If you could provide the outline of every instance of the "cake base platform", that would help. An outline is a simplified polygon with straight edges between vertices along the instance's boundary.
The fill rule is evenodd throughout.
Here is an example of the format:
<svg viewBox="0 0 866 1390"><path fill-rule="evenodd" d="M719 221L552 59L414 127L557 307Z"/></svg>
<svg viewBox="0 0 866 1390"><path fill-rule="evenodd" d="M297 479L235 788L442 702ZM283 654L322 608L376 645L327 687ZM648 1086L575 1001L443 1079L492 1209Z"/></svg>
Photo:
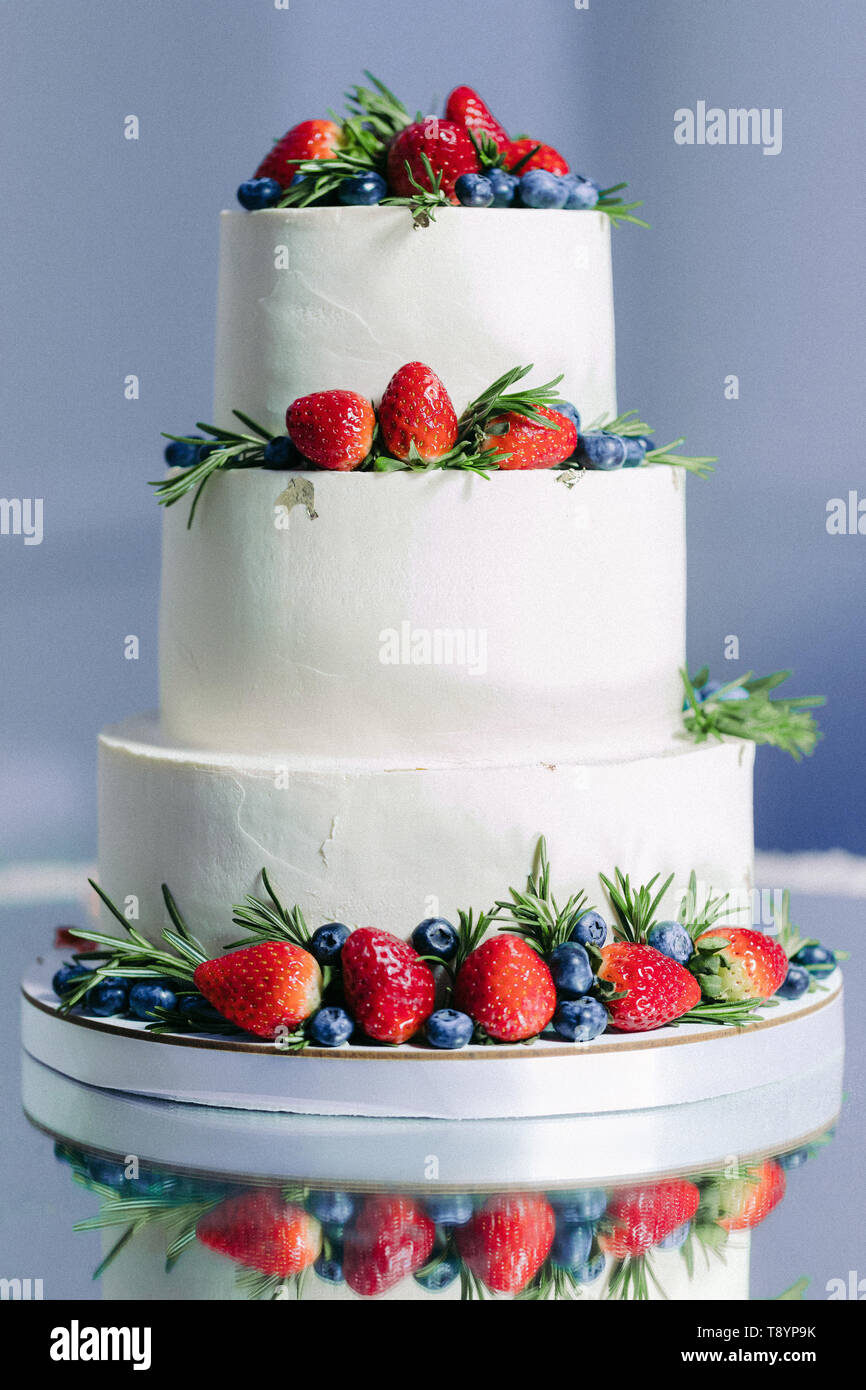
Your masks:
<svg viewBox="0 0 866 1390"><path fill-rule="evenodd" d="M473 1046L451 1054L409 1044L398 1047L346 1046L331 1050L308 1047L302 1054L285 1053L264 1042L148 1032L144 1024L124 1019L99 1020L75 1014L61 1018L50 982L56 963L44 961L22 983L22 1036L25 1052L48 1067L91 1086L189 1104L301 1114L460 1120L603 1114L651 1109L700 1101L774 1084L815 1069L815 1061L843 1050L842 979L836 970L820 992L767 1009L763 1020L741 1029L688 1023L643 1034L606 1034L590 1043L575 1045L541 1040L527 1045Z"/></svg>

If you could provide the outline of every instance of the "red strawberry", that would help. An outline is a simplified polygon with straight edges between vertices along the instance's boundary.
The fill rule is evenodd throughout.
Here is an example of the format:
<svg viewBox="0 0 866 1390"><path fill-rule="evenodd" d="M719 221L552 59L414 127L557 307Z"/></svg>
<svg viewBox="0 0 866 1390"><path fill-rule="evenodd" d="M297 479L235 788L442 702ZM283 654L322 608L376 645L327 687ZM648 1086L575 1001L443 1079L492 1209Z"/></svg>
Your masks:
<svg viewBox="0 0 866 1390"><path fill-rule="evenodd" d="M457 178L464 173L477 171L479 167L477 154L465 127L452 121L429 116L425 121L412 123L396 135L389 146L387 160L387 177L392 192L397 195L409 197L417 192L411 182L406 168L407 162L413 177L423 188L431 189L431 182L422 158L426 155L435 174L441 174L441 190L451 202L458 203L454 187Z"/></svg>
<svg viewBox="0 0 866 1390"><path fill-rule="evenodd" d="M275 144L256 169L254 178L272 177L284 187L288 187L297 169L297 161L334 158L341 139L341 127L333 120L307 120L293 127Z"/></svg>
<svg viewBox="0 0 866 1390"><path fill-rule="evenodd" d="M343 390L327 390L295 400L286 412L286 428L292 441L305 458L325 469L347 471L356 468L370 452L376 420L372 405L368 400L354 392Z"/></svg>
<svg viewBox="0 0 866 1390"><path fill-rule="evenodd" d="M784 980L788 970L788 959L781 945L761 931L733 926L715 926L696 939L697 954L690 963L690 967L700 979L704 970L707 950L716 958L719 968L706 978L718 981L720 988L712 987L711 998L734 1002L750 999L768 998L774 994ZM712 946L716 941L721 948L717 953Z"/></svg>
<svg viewBox="0 0 866 1390"><path fill-rule="evenodd" d="M488 939L471 952L458 972L455 989L455 1007L471 1016L490 1037L501 1041L516 1042L539 1034L551 1019L556 1008L556 993L550 970L538 953L522 938L509 934L499 934Z"/></svg>
<svg viewBox="0 0 866 1390"><path fill-rule="evenodd" d="M485 134L489 136L502 148L509 143L509 138L503 126L498 122L484 102L473 89L467 86L462 86L453 90L448 99L446 107L446 115L450 120L471 130L479 136Z"/></svg>
<svg viewBox="0 0 866 1390"><path fill-rule="evenodd" d="M499 463L499 469L516 470L548 468L565 461L576 451L578 439L577 430L572 420L550 408L540 406L538 412L558 427L553 429L535 423L524 416L510 412L492 417L487 423L485 440L481 447L482 452L502 452L511 455ZM490 426L498 427L506 426L504 432L490 433Z"/></svg>
<svg viewBox="0 0 866 1390"><path fill-rule="evenodd" d="M616 1259L642 1254L695 1216L700 1198L699 1189L692 1183L683 1179L671 1179L624 1190L615 1194L608 1205L606 1221L612 1222L612 1228L598 1235L601 1248Z"/></svg>
<svg viewBox="0 0 866 1390"><path fill-rule="evenodd" d="M284 1202L278 1192L266 1189L241 1193L222 1202L199 1219L195 1236L202 1244L244 1266L267 1274L287 1277L298 1274L314 1262L321 1250L322 1236L319 1222L298 1205Z"/></svg>
<svg viewBox="0 0 866 1390"><path fill-rule="evenodd" d="M435 1226L412 1197L392 1195L376 1195L368 1198L357 1218L346 1234L344 1243L343 1266L347 1285L355 1293L368 1297L382 1294L426 1264L432 1252L435 1238Z"/></svg>
<svg viewBox="0 0 866 1390"><path fill-rule="evenodd" d="M539 1194L515 1194L503 1193L489 1198L467 1224L457 1229L456 1236L459 1252L466 1265L491 1291L514 1294L520 1292L539 1270L550 1251L555 1231L554 1213L546 1198Z"/></svg>
<svg viewBox="0 0 866 1390"><path fill-rule="evenodd" d="M411 945L387 932L371 928L361 928L351 933L342 950L341 961L345 995L351 1013L368 1036L381 1042L402 1043L411 1037L434 1009L435 983L432 972Z"/></svg>
<svg viewBox="0 0 866 1390"><path fill-rule="evenodd" d="M319 1006L321 1000L322 976L318 963L310 953L295 944L274 941L262 943L236 950L197 966L194 973L194 984L223 1017L256 1036L274 1038L277 1027L293 1030Z"/></svg>
<svg viewBox="0 0 866 1390"><path fill-rule="evenodd" d="M506 168L510 169L531 151L537 151L521 166L517 173L522 174L532 169L542 169L560 175L569 173L568 162L552 147L529 138L522 138L508 143L504 150Z"/></svg>
<svg viewBox="0 0 866 1390"><path fill-rule="evenodd" d="M681 965L650 946L625 942L618 942L604 947L601 952L603 963L598 972L599 978L612 982L618 990L626 990L625 996L608 1003L611 1026L624 1031L643 1031L658 1028L683 1015L700 1002L701 990L693 975Z"/></svg>
<svg viewBox="0 0 866 1390"><path fill-rule="evenodd" d="M442 382L432 370L421 362L411 362L398 369L387 386L378 409L380 429L387 450L393 457L406 460L413 448L424 462L437 461L451 451L457 441L458 427L457 416L449 395Z"/></svg>
<svg viewBox="0 0 866 1390"><path fill-rule="evenodd" d="M767 1160L759 1166L748 1168L744 1177L725 1181L722 1187L722 1206L724 1213L719 1219L719 1225L729 1231L751 1229L762 1222L783 1198L786 1188L785 1172L774 1160Z"/></svg>

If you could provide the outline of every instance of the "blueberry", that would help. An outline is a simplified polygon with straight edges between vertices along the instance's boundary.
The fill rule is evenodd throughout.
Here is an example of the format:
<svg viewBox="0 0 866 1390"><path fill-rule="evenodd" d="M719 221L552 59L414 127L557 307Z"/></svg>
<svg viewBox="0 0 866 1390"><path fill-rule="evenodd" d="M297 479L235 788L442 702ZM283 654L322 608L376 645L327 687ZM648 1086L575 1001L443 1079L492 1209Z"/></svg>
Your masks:
<svg viewBox="0 0 866 1390"><path fill-rule="evenodd" d="M583 1286L594 1282L603 1274L605 1267L605 1258L603 1253L599 1252L574 1272L576 1281Z"/></svg>
<svg viewBox="0 0 866 1390"><path fill-rule="evenodd" d="M551 1262L557 1267L571 1270L582 1266L588 1260L592 1245L593 1233L591 1227L577 1224L557 1224L556 1231L550 1254Z"/></svg>
<svg viewBox="0 0 866 1390"><path fill-rule="evenodd" d="M464 1225L471 1219L474 1209L470 1194L442 1194L431 1195L425 1199L424 1206L430 1218L436 1225L444 1227L458 1227Z"/></svg>
<svg viewBox="0 0 866 1390"><path fill-rule="evenodd" d="M566 210L587 209L595 207L600 195L600 190L597 184L582 176L575 174L570 174L563 177L563 181L567 186L567 198L564 206Z"/></svg>
<svg viewBox="0 0 866 1390"><path fill-rule="evenodd" d="M201 1027L202 1031L206 1031L207 1023L224 1022L224 1017L202 994L194 993L180 997L178 1004L179 1011Z"/></svg>
<svg viewBox="0 0 866 1390"><path fill-rule="evenodd" d="M177 1005L177 995L162 981L141 980L133 984L129 992L129 1012L139 1020L152 1021L158 1018L157 1009L174 1010Z"/></svg>
<svg viewBox="0 0 866 1390"><path fill-rule="evenodd" d="M811 980L810 972L802 965L790 963L784 980L775 993L781 998L792 1000L798 999L808 991Z"/></svg>
<svg viewBox="0 0 866 1390"><path fill-rule="evenodd" d="M327 1006L317 1011L310 1020L309 1029L309 1039L316 1045L326 1047L338 1047L349 1040L354 1030L354 1022L344 1009L334 1006Z"/></svg>
<svg viewBox="0 0 866 1390"><path fill-rule="evenodd" d="M589 910L582 913L578 918L570 933L570 939L584 945L593 945L599 947L604 944L607 933L607 925L605 920L596 910Z"/></svg>
<svg viewBox="0 0 866 1390"><path fill-rule="evenodd" d="M454 190L459 201L463 206L484 208L492 205L494 198L494 189L489 179L483 174L471 172L460 175L455 182Z"/></svg>
<svg viewBox="0 0 866 1390"><path fill-rule="evenodd" d="M254 178L241 184L236 192L238 201L246 210L253 211L273 207L280 199L283 193L283 189L280 183L270 178Z"/></svg>
<svg viewBox="0 0 866 1390"><path fill-rule="evenodd" d="M93 972L83 965L66 963L55 972L52 981L52 989L59 999L63 999L70 994L80 979L85 976L89 975Z"/></svg>
<svg viewBox="0 0 866 1390"><path fill-rule="evenodd" d="M508 207L513 205L518 185L518 178L500 168L492 168L487 170L486 177L493 190L493 207Z"/></svg>
<svg viewBox="0 0 866 1390"><path fill-rule="evenodd" d="M551 1194L550 1201L557 1215L557 1221L566 1224L582 1224L587 1225L597 1223L605 1213L607 1206L607 1198L604 1189L599 1188L573 1190Z"/></svg>
<svg viewBox="0 0 866 1390"><path fill-rule="evenodd" d="M322 1189L309 1192L306 1204L307 1208L320 1222L335 1226L346 1226L355 1214L357 1203L353 1195L344 1191Z"/></svg>
<svg viewBox="0 0 866 1390"><path fill-rule="evenodd" d="M269 470L281 471L293 468L302 468L306 466L301 455L287 435L281 435L269 440L265 447L262 467Z"/></svg>
<svg viewBox="0 0 866 1390"><path fill-rule="evenodd" d="M110 976L104 978L88 990L83 1002L85 1012L98 1017L109 1017L125 1012L128 1002L128 982L120 977Z"/></svg>
<svg viewBox="0 0 866 1390"><path fill-rule="evenodd" d="M533 169L522 175L519 185L520 198L525 207L543 209L556 209L564 207L569 191L569 186L558 176L546 170Z"/></svg>
<svg viewBox="0 0 866 1390"><path fill-rule="evenodd" d="M818 943L802 946L793 958L795 964L806 967L815 978L823 978L830 975L836 967L836 958L832 950Z"/></svg>
<svg viewBox="0 0 866 1390"><path fill-rule="evenodd" d="M350 934L348 927L341 923L333 922L321 926L313 932L310 943L310 951L321 966L337 963L343 947Z"/></svg>
<svg viewBox="0 0 866 1390"><path fill-rule="evenodd" d="M321 1254L314 1262L313 1267L319 1278L328 1283L335 1284L340 1284L344 1282L342 1261L333 1254L329 1258Z"/></svg>
<svg viewBox="0 0 866 1390"><path fill-rule="evenodd" d="M565 401L561 401L551 408L564 415L573 422L578 433L580 432L580 416L578 410L571 402Z"/></svg>
<svg viewBox="0 0 866 1390"><path fill-rule="evenodd" d="M625 441L622 437L606 432L590 432L581 436L579 442L579 452L582 462L586 468L605 471L619 468L625 465L627 451Z"/></svg>
<svg viewBox="0 0 866 1390"><path fill-rule="evenodd" d="M603 1033L607 1025L607 1011L600 1001L588 996L582 998L564 1001L558 1005L553 1018L553 1028L557 1035L567 1041L578 1042L590 1041Z"/></svg>
<svg viewBox="0 0 866 1390"><path fill-rule="evenodd" d="M626 456L623 467L637 467L642 464L646 453L646 445L643 439L639 437L627 436L624 439L626 450Z"/></svg>
<svg viewBox="0 0 866 1390"><path fill-rule="evenodd" d="M639 443L643 445L645 452L652 452L656 447L654 439L649 436L635 436L634 439Z"/></svg>
<svg viewBox="0 0 866 1390"><path fill-rule="evenodd" d="M355 206L365 206L377 204L386 196L387 190L386 182L377 172L370 170L348 177L342 181L337 191L340 204Z"/></svg>
<svg viewBox="0 0 866 1390"><path fill-rule="evenodd" d="M691 1229L691 1222L687 1221L676 1228L658 1242L657 1248L664 1250L678 1250L685 1244Z"/></svg>
<svg viewBox="0 0 866 1390"><path fill-rule="evenodd" d="M473 1020L465 1013L446 1008L438 1010L431 1014L426 1023L426 1034L428 1042L435 1048L454 1050L466 1046L471 1040L474 1029Z"/></svg>
<svg viewBox="0 0 866 1390"><path fill-rule="evenodd" d="M164 457L167 464L171 467L187 468L192 466L199 460L198 452L199 446L193 443L179 440L171 440L164 451ZM201 438L199 435L192 438Z"/></svg>
<svg viewBox="0 0 866 1390"><path fill-rule="evenodd" d="M440 1260L415 1274L414 1279L420 1286L430 1292L439 1292L450 1286L459 1276L461 1268L459 1257L455 1254L446 1254Z"/></svg>
<svg viewBox="0 0 866 1390"><path fill-rule="evenodd" d="M441 918L429 918L421 922L412 933L412 944L420 955L436 957L443 960L449 960L455 955L458 945L458 935L451 923Z"/></svg>
<svg viewBox="0 0 866 1390"><path fill-rule="evenodd" d="M546 959L548 963L558 995L566 999L576 999L586 994L593 984L593 974L588 955L584 946L578 942L568 941L552 950Z"/></svg>
<svg viewBox="0 0 866 1390"><path fill-rule="evenodd" d="M676 921L662 921L653 926L647 937L648 944L669 958L683 965L691 959L694 949L692 938L684 926Z"/></svg>
<svg viewBox="0 0 866 1390"><path fill-rule="evenodd" d="M223 447L218 441L209 441L197 446L195 462L198 463L202 462L214 452Z"/></svg>

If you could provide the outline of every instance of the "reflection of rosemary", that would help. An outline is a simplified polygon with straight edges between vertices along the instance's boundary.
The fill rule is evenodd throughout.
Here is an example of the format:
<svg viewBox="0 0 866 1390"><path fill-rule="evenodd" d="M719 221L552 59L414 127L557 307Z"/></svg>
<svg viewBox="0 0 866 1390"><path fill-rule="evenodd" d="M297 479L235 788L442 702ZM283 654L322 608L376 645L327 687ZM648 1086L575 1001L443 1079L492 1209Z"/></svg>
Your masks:
<svg viewBox="0 0 866 1390"><path fill-rule="evenodd" d="M746 739L756 743L773 745L791 754L796 760L812 754L821 736L820 729L810 710L826 703L823 696L772 699L770 693L792 675L791 671L779 671L763 678L753 678L751 672L728 682L717 691L702 698L698 692L708 682L709 672L706 667L691 678L685 668L681 672L687 705L683 718L686 731L699 743L713 737L721 741L725 736ZM730 699L730 691L745 690L748 696Z"/></svg>

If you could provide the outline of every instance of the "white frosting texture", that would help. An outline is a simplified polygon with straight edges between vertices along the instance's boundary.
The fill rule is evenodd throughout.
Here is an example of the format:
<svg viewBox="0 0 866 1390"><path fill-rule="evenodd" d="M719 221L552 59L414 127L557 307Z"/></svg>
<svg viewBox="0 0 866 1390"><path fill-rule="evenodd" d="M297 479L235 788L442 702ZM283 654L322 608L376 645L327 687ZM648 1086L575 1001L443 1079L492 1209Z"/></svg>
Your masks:
<svg viewBox="0 0 866 1390"><path fill-rule="evenodd" d="M540 384L563 373L562 394L578 407L585 422L616 409L614 331L609 218L598 212L442 208L429 228L414 229L406 208L355 207L222 213L216 349L215 423L231 427L237 407L277 433L284 431L286 408L298 396L329 388L353 389L378 402L393 372L406 362L422 359L442 377L458 411L507 370L534 363L533 381Z"/></svg>
<svg viewBox="0 0 866 1390"><path fill-rule="evenodd" d="M218 474L207 486L189 531L187 500L166 510L160 624L161 712L168 735L191 744L228 751L277 752L335 767L369 757L395 767L642 756L664 749L679 719L685 646L685 477L671 468L657 468L582 474L570 489L556 471L507 472L485 479L446 470L431 474L305 474L315 493L316 520L301 505L275 516L274 504L291 475L254 470Z"/></svg>
<svg viewBox="0 0 866 1390"><path fill-rule="evenodd" d="M261 890L260 869L266 866L287 903L300 903L312 927L329 920L381 927L406 937L423 917L441 914L455 921L458 908L488 909L511 886L523 886L539 835L547 835L556 884L563 896L582 887L599 903L598 873L620 866L636 881L675 871L680 889L692 868L705 885L740 892L751 886L753 747L739 742L695 746L671 739L663 755L605 763L544 765L540 763L392 771L381 765L316 767L299 760L204 753L164 739L155 720L144 718L104 731L100 743L100 879L114 900L138 899L140 928L155 941L165 921L159 883L168 883L192 929L213 952L237 937L230 921L232 905ZM674 915L679 903L674 886L661 910Z"/></svg>

